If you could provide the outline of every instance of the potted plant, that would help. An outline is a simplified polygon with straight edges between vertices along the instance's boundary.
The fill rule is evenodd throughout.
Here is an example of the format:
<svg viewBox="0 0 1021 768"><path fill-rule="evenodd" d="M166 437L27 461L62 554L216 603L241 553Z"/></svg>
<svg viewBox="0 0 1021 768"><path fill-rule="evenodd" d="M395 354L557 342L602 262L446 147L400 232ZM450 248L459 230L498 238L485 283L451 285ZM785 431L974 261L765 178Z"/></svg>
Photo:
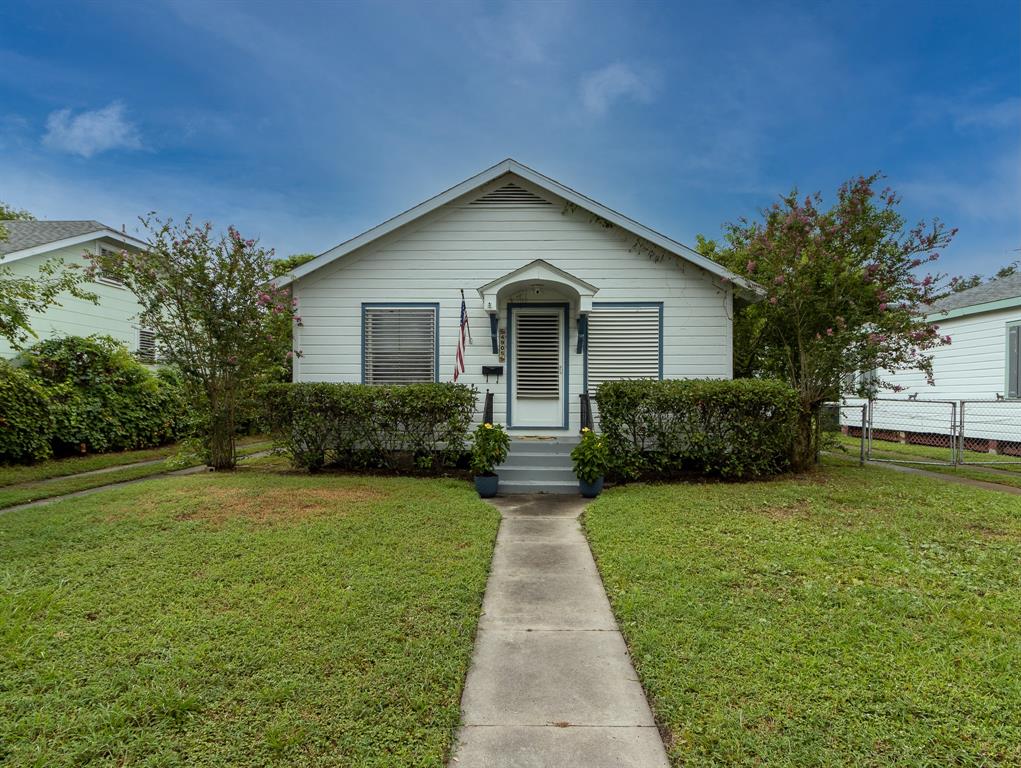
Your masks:
<svg viewBox="0 0 1021 768"><path fill-rule="evenodd" d="M609 454L604 440L586 426L582 431L581 440L571 453L574 472L578 478L581 495L587 498L595 498L603 489L604 476L609 460Z"/></svg>
<svg viewBox="0 0 1021 768"><path fill-rule="evenodd" d="M474 480L477 491L482 498L490 498L496 496L499 478L494 469L506 459L511 439L501 426L486 422L474 431L471 455L471 468L475 476Z"/></svg>

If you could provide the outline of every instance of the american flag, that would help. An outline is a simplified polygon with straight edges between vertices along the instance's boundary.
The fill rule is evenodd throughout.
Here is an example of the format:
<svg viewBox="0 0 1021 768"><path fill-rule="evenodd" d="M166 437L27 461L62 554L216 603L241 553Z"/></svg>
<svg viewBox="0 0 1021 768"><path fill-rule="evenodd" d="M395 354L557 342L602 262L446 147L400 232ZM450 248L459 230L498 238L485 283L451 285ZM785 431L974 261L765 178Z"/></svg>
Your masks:
<svg viewBox="0 0 1021 768"><path fill-rule="evenodd" d="M457 382L459 375L465 371L464 357L466 336L470 342L470 332L467 309L463 289L460 294L462 299L461 306L459 336L457 347L453 377L453 381Z"/></svg>

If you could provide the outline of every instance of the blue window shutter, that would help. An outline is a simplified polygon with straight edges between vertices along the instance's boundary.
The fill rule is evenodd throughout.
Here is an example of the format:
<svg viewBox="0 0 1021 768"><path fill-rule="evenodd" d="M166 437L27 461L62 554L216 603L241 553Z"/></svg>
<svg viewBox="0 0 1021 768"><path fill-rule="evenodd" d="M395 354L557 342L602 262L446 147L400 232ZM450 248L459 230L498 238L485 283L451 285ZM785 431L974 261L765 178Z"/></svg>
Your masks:
<svg viewBox="0 0 1021 768"><path fill-rule="evenodd" d="M1008 328L1007 361L1007 397L1012 398L1021 398L1021 325L1013 325Z"/></svg>

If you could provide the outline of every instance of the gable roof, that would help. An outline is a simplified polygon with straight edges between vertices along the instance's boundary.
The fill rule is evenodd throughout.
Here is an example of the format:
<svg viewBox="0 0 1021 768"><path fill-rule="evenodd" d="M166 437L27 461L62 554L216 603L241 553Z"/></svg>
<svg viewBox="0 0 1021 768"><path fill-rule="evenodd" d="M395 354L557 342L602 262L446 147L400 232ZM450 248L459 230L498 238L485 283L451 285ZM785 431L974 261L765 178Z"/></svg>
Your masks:
<svg viewBox="0 0 1021 768"><path fill-rule="evenodd" d="M643 225L512 159L507 159L365 232L325 252L316 258L296 268L292 273L276 280L276 285L283 286L300 279L328 264L426 215L448 203L506 174L515 174L539 188L558 196L641 238L645 239L666 251L734 284L736 289L749 297L761 297L765 291L755 283L731 272L721 265L703 256L698 252Z"/></svg>
<svg viewBox="0 0 1021 768"><path fill-rule="evenodd" d="M1021 305L1021 273L992 280L975 287L948 296L932 304L927 315L928 319L942 319L1008 308Z"/></svg>
<svg viewBox="0 0 1021 768"><path fill-rule="evenodd" d="M12 261L39 253L104 237L138 248L146 246L143 242L94 220L58 220L44 221L30 220L26 221L12 220L0 222L0 226L7 230L8 237L0 241L0 255L6 263Z"/></svg>

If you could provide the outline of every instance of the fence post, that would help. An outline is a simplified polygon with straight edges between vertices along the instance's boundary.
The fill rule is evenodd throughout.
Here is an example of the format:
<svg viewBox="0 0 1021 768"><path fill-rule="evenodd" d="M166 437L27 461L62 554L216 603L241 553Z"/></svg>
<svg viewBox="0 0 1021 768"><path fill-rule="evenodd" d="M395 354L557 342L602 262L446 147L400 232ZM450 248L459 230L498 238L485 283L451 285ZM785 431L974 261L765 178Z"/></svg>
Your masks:
<svg viewBox="0 0 1021 768"><path fill-rule="evenodd" d="M960 400L960 409L958 417L958 464L963 464L964 463L965 436L964 438L965 400Z"/></svg>
<svg viewBox="0 0 1021 768"><path fill-rule="evenodd" d="M860 450L859 465L863 466L865 462L866 419L867 409L868 408L867 404L863 404L861 417Z"/></svg>

